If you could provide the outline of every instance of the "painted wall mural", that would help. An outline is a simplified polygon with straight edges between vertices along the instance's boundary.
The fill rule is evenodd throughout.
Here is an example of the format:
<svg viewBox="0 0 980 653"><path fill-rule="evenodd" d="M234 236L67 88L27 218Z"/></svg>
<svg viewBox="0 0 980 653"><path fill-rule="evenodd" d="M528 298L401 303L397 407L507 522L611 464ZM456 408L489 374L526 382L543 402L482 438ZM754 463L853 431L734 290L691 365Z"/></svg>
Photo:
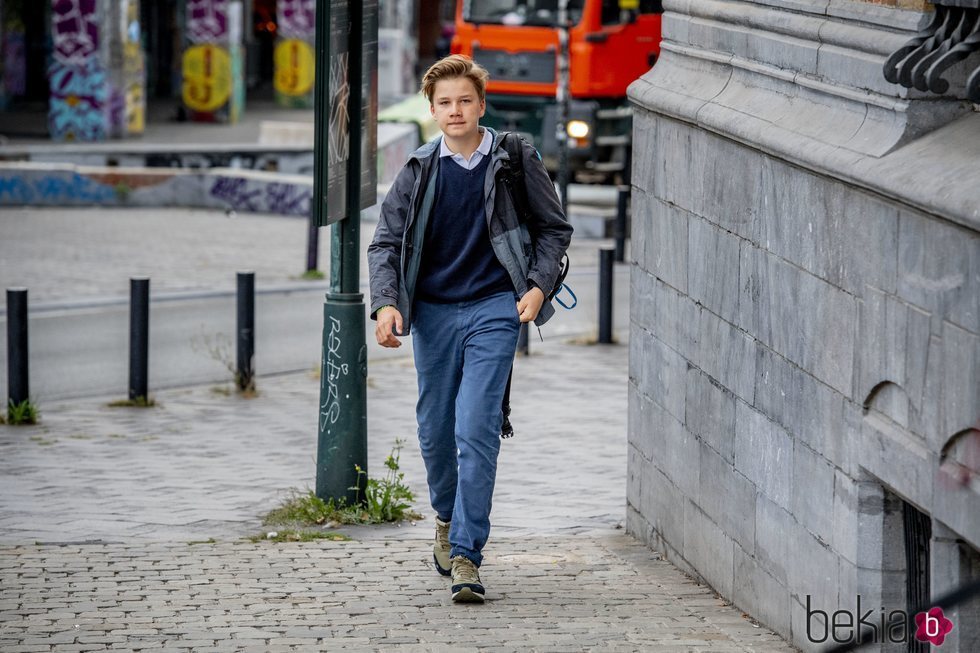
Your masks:
<svg viewBox="0 0 980 653"><path fill-rule="evenodd" d="M186 32L187 42L182 61L182 98L192 120L211 122L236 122L244 106L245 93L243 67L242 26L242 3L236 0L188 0L186 7Z"/></svg>
<svg viewBox="0 0 980 653"><path fill-rule="evenodd" d="M82 65L66 65L55 63L50 71L49 129L52 137L56 140L76 140L85 141L102 140L107 137L108 127L107 113L109 104L109 87L105 70L94 57Z"/></svg>
<svg viewBox="0 0 980 653"><path fill-rule="evenodd" d="M312 108L314 104L313 88L315 57L315 0L277 0L277 14L279 18L278 38L274 54L274 85L277 101L281 106L297 108Z"/></svg>

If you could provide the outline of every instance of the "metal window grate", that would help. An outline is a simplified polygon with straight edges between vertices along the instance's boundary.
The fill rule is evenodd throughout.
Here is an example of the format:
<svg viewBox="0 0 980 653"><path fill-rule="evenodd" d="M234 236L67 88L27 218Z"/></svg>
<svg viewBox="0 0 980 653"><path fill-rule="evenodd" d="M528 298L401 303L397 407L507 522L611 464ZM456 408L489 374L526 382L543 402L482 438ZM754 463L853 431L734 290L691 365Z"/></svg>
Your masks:
<svg viewBox="0 0 980 653"><path fill-rule="evenodd" d="M931 520L929 516L923 513L907 502L903 501L903 524L907 575L906 580L907 611L910 629L914 632L912 619L916 611L930 601L930 542L932 533ZM908 653L929 653L930 648L928 643L919 642L912 635L908 639Z"/></svg>

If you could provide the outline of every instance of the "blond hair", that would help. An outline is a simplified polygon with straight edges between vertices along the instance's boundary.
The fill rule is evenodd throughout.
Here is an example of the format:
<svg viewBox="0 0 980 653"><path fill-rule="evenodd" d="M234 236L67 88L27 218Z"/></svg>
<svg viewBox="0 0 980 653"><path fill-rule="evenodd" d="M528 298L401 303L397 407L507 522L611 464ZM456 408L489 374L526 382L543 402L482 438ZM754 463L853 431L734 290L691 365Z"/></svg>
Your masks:
<svg viewBox="0 0 980 653"><path fill-rule="evenodd" d="M441 59L428 68L422 79L421 91L432 104L436 83L443 80L461 78L469 79L473 84L481 101L485 100L485 94L486 84L489 78L489 74L487 70L465 55L454 54Z"/></svg>

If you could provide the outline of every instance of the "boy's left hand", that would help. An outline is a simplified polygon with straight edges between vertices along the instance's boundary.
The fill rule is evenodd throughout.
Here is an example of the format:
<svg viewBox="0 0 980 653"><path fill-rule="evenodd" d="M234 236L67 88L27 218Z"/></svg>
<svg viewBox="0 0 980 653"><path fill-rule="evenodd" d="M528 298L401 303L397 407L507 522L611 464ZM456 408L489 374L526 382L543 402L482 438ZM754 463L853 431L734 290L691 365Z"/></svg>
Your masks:
<svg viewBox="0 0 980 653"><path fill-rule="evenodd" d="M545 298L542 290L537 287L533 287L526 293L521 298L517 305L520 322L525 323L533 321L537 316L544 302Z"/></svg>

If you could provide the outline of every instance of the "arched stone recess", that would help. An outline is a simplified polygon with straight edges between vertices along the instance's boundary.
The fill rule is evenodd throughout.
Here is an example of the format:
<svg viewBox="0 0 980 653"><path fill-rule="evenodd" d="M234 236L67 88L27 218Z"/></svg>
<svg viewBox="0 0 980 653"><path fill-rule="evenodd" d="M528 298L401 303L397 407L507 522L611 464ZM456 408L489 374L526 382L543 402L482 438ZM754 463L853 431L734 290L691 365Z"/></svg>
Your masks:
<svg viewBox="0 0 980 653"><path fill-rule="evenodd" d="M975 549L980 549L980 428L967 428L958 432L948 439L942 448L939 459L939 467L934 497L933 514Z"/></svg>
<svg viewBox="0 0 980 653"><path fill-rule="evenodd" d="M928 445L923 435L912 431L907 427L910 401L907 392L900 384L886 380L875 384L862 401L863 411L858 450L861 465L872 475L927 514L932 512L933 492L938 465L938 455Z"/></svg>

